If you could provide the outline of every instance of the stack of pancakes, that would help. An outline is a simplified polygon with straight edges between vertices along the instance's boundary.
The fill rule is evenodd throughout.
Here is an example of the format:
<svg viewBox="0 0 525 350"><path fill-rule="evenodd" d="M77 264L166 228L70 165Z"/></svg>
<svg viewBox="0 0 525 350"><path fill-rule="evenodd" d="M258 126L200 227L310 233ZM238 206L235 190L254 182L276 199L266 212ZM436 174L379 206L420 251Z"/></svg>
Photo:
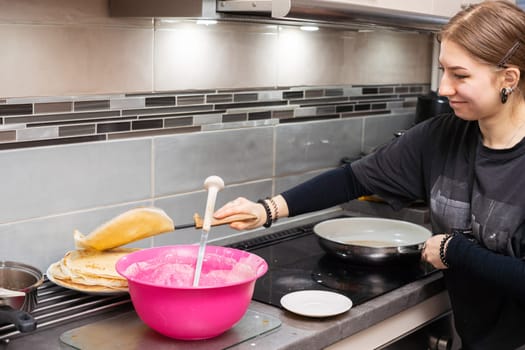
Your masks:
<svg viewBox="0 0 525 350"><path fill-rule="evenodd" d="M90 235L85 236L77 230L74 231L74 239L77 250L68 251L61 260L50 265L47 272L48 278L52 281L64 287L87 292L127 292L127 280L116 272L115 265L120 258L139 249L125 248L120 246L158 234L174 230L174 225L172 220L162 209L153 207L140 207L126 211L95 229Z"/></svg>
<svg viewBox="0 0 525 350"><path fill-rule="evenodd" d="M139 249L125 248L115 248L115 249L104 251L99 251L91 249L80 249L67 252L61 260L51 265L47 272L48 278L60 285L69 288L89 292L127 292L127 280L116 272L115 267L116 262L122 257Z"/></svg>

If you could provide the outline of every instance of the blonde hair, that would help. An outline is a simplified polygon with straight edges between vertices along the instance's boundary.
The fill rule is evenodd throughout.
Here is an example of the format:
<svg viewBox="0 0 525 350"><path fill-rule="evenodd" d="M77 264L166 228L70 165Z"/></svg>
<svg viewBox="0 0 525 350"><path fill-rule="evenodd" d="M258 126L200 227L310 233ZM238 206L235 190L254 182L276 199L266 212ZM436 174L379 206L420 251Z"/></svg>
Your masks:
<svg viewBox="0 0 525 350"><path fill-rule="evenodd" d="M497 66L504 66L510 64L517 66L521 71L519 86L524 92L525 70L525 12L509 1L493 0L471 5L459 12L442 28L437 37L438 41L449 40L463 47L469 54L485 63Z"/></svg>

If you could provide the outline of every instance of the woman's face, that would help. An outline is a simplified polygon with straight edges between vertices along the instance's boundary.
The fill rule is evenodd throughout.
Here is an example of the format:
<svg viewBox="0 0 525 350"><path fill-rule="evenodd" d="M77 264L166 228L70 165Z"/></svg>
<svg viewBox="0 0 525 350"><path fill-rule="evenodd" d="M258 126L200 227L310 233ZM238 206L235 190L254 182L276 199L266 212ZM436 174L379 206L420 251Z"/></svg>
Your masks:
<svg viewBox="0 0 525 350"><path fill-rule="evenodd" d="M439 59L440 64L443 74L439 89L439 94L448 98L450 105L457 116L465 120L479 120L493 116L500 110L502 105L499 96L500 88L497 79L497 71L494 66L482 63L474 58L461 47L455 43L444 39L441 44L441 49Z"/></svg>

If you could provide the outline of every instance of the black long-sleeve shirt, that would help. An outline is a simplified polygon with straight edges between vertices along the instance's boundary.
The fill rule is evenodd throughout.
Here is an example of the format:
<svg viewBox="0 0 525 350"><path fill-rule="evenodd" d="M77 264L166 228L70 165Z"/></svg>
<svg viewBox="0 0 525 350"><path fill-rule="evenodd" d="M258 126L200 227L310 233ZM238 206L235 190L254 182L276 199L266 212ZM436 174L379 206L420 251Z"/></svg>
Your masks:
<svg viewBox="0 0 525 350"><path fill-rule="evenodd" d="M446 256L451 266L444 273L454 313L457 330L462 339L464 349L513 349L525 344L525 291L525 210L525 175L525 140L508 150L495 150L484 147L481 142L477 123L464 121L451 114L432 119L417 125L373 154L342 168L335 169L283 193L291 215L327 208L366 194L378 194L396 208L400 208L412 200L423 199L429 204L433 231L437 233L448 233L455 229L472 230L472 237L460 235L450 240Z"/></svg>

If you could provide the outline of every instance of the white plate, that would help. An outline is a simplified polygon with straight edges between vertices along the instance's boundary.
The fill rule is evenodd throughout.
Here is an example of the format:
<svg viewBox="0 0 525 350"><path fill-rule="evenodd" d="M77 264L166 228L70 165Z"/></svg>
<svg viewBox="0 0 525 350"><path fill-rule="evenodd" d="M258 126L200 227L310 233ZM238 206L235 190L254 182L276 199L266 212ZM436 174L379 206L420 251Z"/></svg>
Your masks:
<svg viewBox="0 0 525 350"><path fill-rule="evenodd" d="M341 294L328 291L312 290L304 290L302 291L292 292L282 297L280 301L282 306L289 311L300 315L312 317L327 317L337 315L347 311L352 307L352 301L347 297Z"/></svg>

